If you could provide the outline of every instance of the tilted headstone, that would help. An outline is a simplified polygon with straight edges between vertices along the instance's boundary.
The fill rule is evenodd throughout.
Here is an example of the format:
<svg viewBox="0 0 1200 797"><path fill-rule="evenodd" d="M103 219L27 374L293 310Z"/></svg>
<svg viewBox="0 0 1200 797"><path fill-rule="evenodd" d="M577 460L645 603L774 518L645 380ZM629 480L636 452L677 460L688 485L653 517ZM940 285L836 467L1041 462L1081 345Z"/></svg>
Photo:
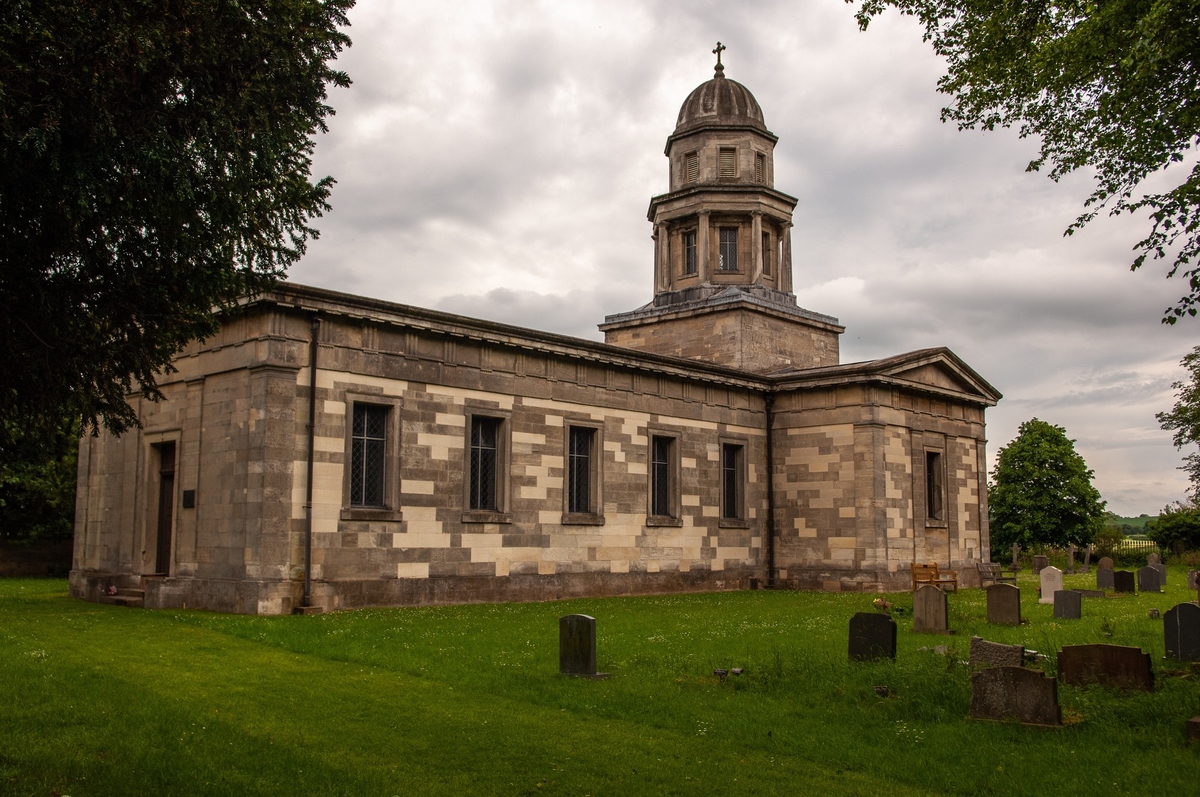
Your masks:
<svg viewBox="0 0 1200 797"><path fill-rule="evenodd" d="M1101 644L1064 646L1058 653L1058 669L1059 679L1068 685L1083 686L1095 683L1104 686L1151 691L1155 682L1151 666L1150 655L1135 647Z"/></svg>
<svg viewBox="0 0 1200 797"><path fill-rule="evenodd" d="M1160 587L1165 587L1167 584L1167 567L1165 564L1157 563L1152 563L1148 566L1158 571L1159 575L1159 583Z"/></svg>
<svg viewBox="0 0 1200 797"><path fill-rule="evenodd" d="M1158 564L1162 564L1161 555L1157 553L1150 553L1147 558L1147 563L1151 565Z"/></svg>
<svg viewBox="0 0 1200 797"><path fill-rule="evenodd" d="M1115 588L1114 570L1110 568L1098 568L1096 572L1096 581L1097 589L1102 590L1111 590Z"/></svg>
<svg viewBox="0 0 1200 797"><path fill-rule="evenodd" d="M1053 604L1055 592L1063 589L1063 576L1062 571L1054 567L1048 566L1043 568L1040 573L1041 596L1038 603L1045 604Z"/></svg>
<svg viewBox="0 0 1200 797"><path fill-rule="evenodd" d="M849 624L849 656L851 660L862 661L884 658L896 659L897 625L888 615L872 612L859 612L852 617Z"/></svg>
<svg viewBox="0 0 1200 797"><path fill-rule="evenodd" d="M1073 590L1058 590L1053 593L1054 615L1055 619L1081 619L1082 594Z"/></svg>
<svg viewBox="0 0 1200 797"><path fill-rule="evenodd" d="M1047 556L1043 555L1035 555L1033 558L1033 564L1032 568L1035 575L1040 573L1044 569L1049 566L1049 560Z"/></svg>
<svg viewBox="0 0 1200 797"><path fill-rule="evenodd" d="M1195 591L1200 590L1200 570L1189 570L1188 575L1188 591Z"/></svg>
<svg viewBox="0 0 1200 797"><path fill-rule="evenodd" d="M1018 587L1008 584L995 584L986 588L987 615L987 622L997 624L1020 625L1021 621L1020 598L1020 592Z"/></svg>
<svg viewBox="0 0 1200 797"><path fill-rule="evenodd" d="M1157 593L1161 591L1161 586L1159 580L1159 572L1151 564L1137 570L1137 583L1138 591L1142 593L1151 592Z"/></svg>
<svg viewBox="0 0 1200 797"><path fill-rule="evenodd" d="M1103 569L1114 570L1114 563L1111 557L1104 556L1099 560L1097 565L1098 569Z"/></svg>
<svg viewBox="0 0 1200 797"><path fill-rule="evenodd" d="M1113 571L1113 588L1116 593L1136 593L1134 572L1130 571L1121 570L1123 571Z"/></svg>
<svg viewBox="0 0 1200 797"><path fill-rule="evenodd" d="M1181 603L1166 612L1164 618L1165 650L1167 658L1183 661L1200 661L1200 606L1193 603Z"/></svg>
<svg viewBox="0 0 1200 797"><path fill-rule="evenodd" d="M1074 544L1068 545L1068 553L1066 574L1075 574L1075 553L1076 549Z"/></svg>
<svg viewBox="0 0 1200 797"><path fill-rule="evenodd" d="M1024 647L1020 645L1011 645L991 642L973 635L970 642L969 665L973 667L1021 666L1024 658Z"/></svg>
<svg viewBox="0 0 1200 797"><path fill-rule="evenodd" d="M926 584L918 587L913 597L913 630L919 632L946 632L948 628L948 600L945 592L936 586Z"/></svg>
<svg viewBox="0 0 1200 797"><path fill-rule="evenodd" d="M572 675L596 675L596 622L593 617L580 614L564 616L560 618L560 673Z"/></svg>
<svg viewBox="0 0 1200 797"><path fill-rule="evenodd" d="M975 719L994 720L1003 720L1015 717L1023 723L1035 725L1056 726L1061 724L1061 711L1058 702L1056 681L1038 671L1012 666L1002 666L985 669L972 675L971 717Z"/></svg>

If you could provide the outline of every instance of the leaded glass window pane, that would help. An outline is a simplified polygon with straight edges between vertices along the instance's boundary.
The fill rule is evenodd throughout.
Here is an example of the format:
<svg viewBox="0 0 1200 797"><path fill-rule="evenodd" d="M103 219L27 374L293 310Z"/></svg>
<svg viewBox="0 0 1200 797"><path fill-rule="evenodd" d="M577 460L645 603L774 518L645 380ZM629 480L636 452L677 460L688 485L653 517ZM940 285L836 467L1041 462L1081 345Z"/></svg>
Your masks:
<svg viewBox="0 0 1200 797"><path fill-rule="evenodd" d="M726 271L736 271L738 267L738 228L720 228L719 233L720 237L719 254L719 270Z"/></svg>
<svg viewBox="0 0 1200 797"><path fill-rule="evenodd" d="M697 269L696 234L694 231L684 232L683 238L684 252L684 274L695 274Z"/></svg>
<svg viewBox="0 0 1200 797"><path fill-rule="evenodd" d="M727 519L740 519L740 477L742 449L741 445L723 444L722 449L722 475L723 517Z"/></svg>
<svg viewBox="0 0 1200 797"><path fill-rule="evenodd" d="M568 474L568 513L587 513L592 511L591 500L591 468L592 446L595 430L589 428L571 427L569 431Z"/></svg>
<svg viewBox="0 0 1200 797"><path fill-rule="evenodd" d="M495 511L499 508L497 502L498 462L498 443L500 420L494 418L472 417L469 486L470 509Z"/></svg>
<svg viewBox="0 0 1200 797"><path fill-rule="evenodd" d="M350 472L350 502L351 506L380 507L385 506L386 432L388 408L366 404L355 404L353 409Z"/></svg>
<svg viewBox="0 0 1200 797"><path fill-rule="evenodd" d="M671 437L653 437L651 456L651 516L668 517L672 516L670 475L671 471Z"/></svg>

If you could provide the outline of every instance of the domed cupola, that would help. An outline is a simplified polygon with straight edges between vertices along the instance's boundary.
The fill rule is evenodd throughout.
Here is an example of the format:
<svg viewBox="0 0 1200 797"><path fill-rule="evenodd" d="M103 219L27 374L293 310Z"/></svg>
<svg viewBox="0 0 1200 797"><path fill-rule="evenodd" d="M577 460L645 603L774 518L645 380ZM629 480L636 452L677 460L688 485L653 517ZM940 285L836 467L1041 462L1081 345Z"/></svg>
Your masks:
<svg viewBox="0 0 1200 797"><path fill-rule="evenodd" d="M669 164L669 192L652 198L647 216L654 225L654 302L632 312L608 316L600 327L608 342L656 352L700 358L753 371L829 365L838 362L838 336L842 330L836 319L798 308L792 289L792 214L798 200L775 189L773 153L778 138L767 129L760 104L745 86L725 77L720 52L727 48L717 42L715 76L694 89L684 102L665 148Z"/></svg>

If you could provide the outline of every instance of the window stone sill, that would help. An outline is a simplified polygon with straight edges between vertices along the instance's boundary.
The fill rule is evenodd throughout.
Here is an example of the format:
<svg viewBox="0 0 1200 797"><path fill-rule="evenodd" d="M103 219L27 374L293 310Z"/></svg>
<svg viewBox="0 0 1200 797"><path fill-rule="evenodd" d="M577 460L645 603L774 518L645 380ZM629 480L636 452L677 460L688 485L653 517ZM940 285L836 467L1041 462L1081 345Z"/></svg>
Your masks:
<svg viewBox="0 0 1200 797"><path fill-rule="evenodd" d="M947 521L941 520L926 520L924 524L926 528L948 528L948 524Z"/></svg>
<svg viewBox="0 0 1200 797"><path fill-rule="evenodd" d="M719 528L749 529L751 526L751 522L747 519L742 519L720 518L718 524Z"/></svg>
<svg viewBox="0 0 1200 797"><path fill-rule="evenodd" d="M383 522L387 521L398 522L403 520L402 511L384 508L352 507L342 509L338 518L342 521L366 521Z"/></svg>
<svg viewBox="0 0 1200 797"><path fill-rule="evenodd" d="M461 522L466 523L489 524L508 524L512 522L512 518L511 513L500 512L484 510L471 510L462 512Z"/></svg>
<svg viewBox="0 0 1200 797"><path fill-rule="evenodd" d="M585 513L563 513L561 520L561 525L578 525L599 526L605 524L605 518L603 514Z"/></svg>

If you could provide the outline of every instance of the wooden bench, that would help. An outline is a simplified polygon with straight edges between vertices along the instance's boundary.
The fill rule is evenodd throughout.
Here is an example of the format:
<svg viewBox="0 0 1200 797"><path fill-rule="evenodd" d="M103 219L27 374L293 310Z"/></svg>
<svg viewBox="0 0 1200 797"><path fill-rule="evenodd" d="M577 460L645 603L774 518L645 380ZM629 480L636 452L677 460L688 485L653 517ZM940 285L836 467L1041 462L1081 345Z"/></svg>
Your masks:
<svg viewBox="0 0 1200 797"><path fill-rule="evenodd" d="M951 589L957 593L957 571L939 572L938 564L919 564L914 562L911 566L912 570L912 588L914 592L920 584L929 584L944 589Z"/></svg>
<svg viewBox="0 0 1200 797"><path fill-rule="evenodd" d="M981 588L996 584L1005 583L1016 586L1016 575L1014 571L1008 575L1004 575L999 563L979 563L978 567Z"/></svg>

